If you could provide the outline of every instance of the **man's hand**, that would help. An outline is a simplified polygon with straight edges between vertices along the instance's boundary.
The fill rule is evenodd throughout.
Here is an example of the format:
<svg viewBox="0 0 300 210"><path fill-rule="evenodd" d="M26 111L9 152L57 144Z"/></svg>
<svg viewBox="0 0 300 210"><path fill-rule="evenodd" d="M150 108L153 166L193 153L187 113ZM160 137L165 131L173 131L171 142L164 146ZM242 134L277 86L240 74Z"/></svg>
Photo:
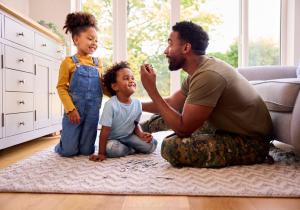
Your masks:
<svg viewBox="0 0 300 210"><path fill-rule="evenodd" d="M140 72L141 76L141 80L144 87L150 96L153 91L157 91L156 84L156 74L154 70L150 64L144 64L142 65L141 66Z"/></svg>
<svg viewBox="0 0 300 210"><path fill-rule="evenodd" d="M80 116L77 110L78 109L75 109L71 111L67 114L71 123L74 124L79 124L80 122Z"/></svg>
<svg viewBox="0 0 300 210"><path fill-rule="evenodd" d="M106 159L105 155L101 154L95 155L97 154L94 154L89 156L89 160L93 161L97 161L98 163L98 161L102 161Z"/></svg>
<svg viewBox="0 0 300 210"><path fill-rule="evenodd" d="M144 132L140 132L136 135L142 139L140 140L146 141L144 142L150 143L153 138L154 137L150 134L152 133Z"/></svg>

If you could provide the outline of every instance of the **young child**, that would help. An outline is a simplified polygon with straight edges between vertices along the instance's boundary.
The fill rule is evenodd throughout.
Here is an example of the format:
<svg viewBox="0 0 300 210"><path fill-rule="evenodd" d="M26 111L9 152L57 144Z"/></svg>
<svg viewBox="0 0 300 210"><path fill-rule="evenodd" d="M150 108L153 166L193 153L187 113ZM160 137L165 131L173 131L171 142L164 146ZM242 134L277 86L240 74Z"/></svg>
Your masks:
<svg viewBox="0 0 300 210"><path fill-rule="evenodd" d="M150 133L143 132L139 124L138 123L142 113L142 107L139 100L131 98L131 95L136 91L136 83L132 72L127 62L121 62L114 65L106 71L103 78L105 87L106 87L112 96L105 104L101 118L100 123L102 126L99 142L99 150L98 154L91 155L89 160L98 161L102 161L107 157L120 157L136 153L152 153L156 148L157 142Z"/></svg>
<svg viewBox="0 0 300 210"><path fill-rule="evenodd" d="M97 48L97 25L95 17L89 13L79 12L68 14L66 19L64 28L66 31L71 33L74 44L77 48L77 53L70 57L66 57L61 64L60 69L57 87L58 93L63 104L64 105L65 113L63 117L61 138L59 144L56 144L55 151L62 156L89 155L94 153L94 146L97 132L97 128L99 117L99 111L102 100L102 90L100 76L101 76L102 66L97 58L91 56Z"/></svg>

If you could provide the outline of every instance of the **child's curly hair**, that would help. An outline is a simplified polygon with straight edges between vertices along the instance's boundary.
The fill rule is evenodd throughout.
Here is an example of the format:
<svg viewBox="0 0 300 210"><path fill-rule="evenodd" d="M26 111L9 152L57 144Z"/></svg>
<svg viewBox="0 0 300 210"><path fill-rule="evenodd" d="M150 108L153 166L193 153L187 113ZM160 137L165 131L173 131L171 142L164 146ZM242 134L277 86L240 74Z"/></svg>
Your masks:
<svg viewBox="0 0 300 210"><path fill-rule="evenodd" d="M72 38L76 35L80 34L83 31L90 27L94 27L97 31L98 30L97 26L97 22L95 17L91 14L86 12L75 12L73 13L69 13L66 18L65 24L63 28L64 29L66 34L69 32L71 33L72 37Z"/></svg>
<svg viewBox="0 0 300 210"><path fill-rule="evenodd" d="M116 95L116 93L112 88L112 84L115 83L116 83L117 73L120 70L124 68L126 68L130 69L130 67L129 63L125 61L121 61L121 62L116 63L112 66L108 68L103 76L103 84L107 90L110 94L112 96Z"/></svg>

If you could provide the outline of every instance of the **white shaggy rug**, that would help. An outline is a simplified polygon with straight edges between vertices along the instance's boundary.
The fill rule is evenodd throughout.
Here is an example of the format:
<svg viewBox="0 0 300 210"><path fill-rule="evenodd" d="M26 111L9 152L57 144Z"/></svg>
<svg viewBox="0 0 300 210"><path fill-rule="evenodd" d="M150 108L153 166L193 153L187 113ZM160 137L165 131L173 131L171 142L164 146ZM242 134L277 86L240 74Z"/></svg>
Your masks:
<svg viewBox="0 0 300 210"><path fill-rule="evenodd" d="M87 157L83 156L71 158L64 158L59 156L53 152L53 148L49 148L15 164L0 170L0 192L28 192L63 193L117 194L190 195L213 196L244 196L267 197L300 197L300 164L298 159L291 155L292 161L288 155L281 156L280 152L275 152L276 163L272 165L267 164L263 164L248 166L236 166L219 169L180 168L174 168L160 156L160 147L151 155L135 155L122 158L112 159L108 159L103 162L95 162L89 161ZM169 133L165 132L155 135L161 139Z"/></svg>

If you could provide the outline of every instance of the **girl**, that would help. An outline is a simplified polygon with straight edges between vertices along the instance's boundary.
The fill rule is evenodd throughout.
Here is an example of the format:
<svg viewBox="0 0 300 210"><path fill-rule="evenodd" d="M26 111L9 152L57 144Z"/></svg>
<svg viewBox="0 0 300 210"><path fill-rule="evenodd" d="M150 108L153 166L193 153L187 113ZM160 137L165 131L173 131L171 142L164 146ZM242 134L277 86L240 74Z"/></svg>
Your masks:
<svg viewBox="0 0 300 210"><path fill-rule="evenodd" d="M90 156L90 160L97 161L101 161L108 157L119 157L132 154L136 152L141 153L151 153L156 149L157 143L150 133L143 132L138 122L142 113L142 107L140 102L136 99L131 98L131 95L135 92L136 84L133 74L127 62L117 63L107 70L104 76L104 84L105 86L112 96L105 104L100 123L102 126L99 143L99 150L98 154L92 155Z"/></svg>
<svg viewBox="0 0 300 210"><path fill-rule="evenodd" d="M70 32L75 46L77 47L77 53L70 57L66 57L61 64L60 69L57 87L58 93L64 106L65 112L63 117L61 138L59 144L56 144L55 151L62 156L87 155L94 153L94 144L95 142L99 117L99 111L102 100L102 90L100 76L101 76L102 66L97 58L91 56L97 48L97 25L95 17L90 14L82 12L78 12L68 14L66 19L64 28L66 33Z"/></svg>

